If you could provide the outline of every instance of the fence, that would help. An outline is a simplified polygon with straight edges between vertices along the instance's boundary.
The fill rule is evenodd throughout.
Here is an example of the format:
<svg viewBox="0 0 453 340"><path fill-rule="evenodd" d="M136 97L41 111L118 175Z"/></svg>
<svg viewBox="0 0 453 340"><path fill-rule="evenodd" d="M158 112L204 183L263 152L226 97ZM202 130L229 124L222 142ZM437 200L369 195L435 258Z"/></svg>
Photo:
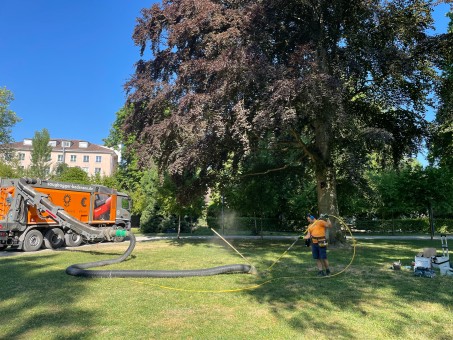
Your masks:
<svg viewBox="0 0 453 340"><path fill-rule="evenodd" d="M428 218L421 218L417 219L404 219L382 220L356 220L353 226L354 231L382 233L430 233L430 224ZM453 219L434 219L434 228L436 233L453 233Z"/></svg>

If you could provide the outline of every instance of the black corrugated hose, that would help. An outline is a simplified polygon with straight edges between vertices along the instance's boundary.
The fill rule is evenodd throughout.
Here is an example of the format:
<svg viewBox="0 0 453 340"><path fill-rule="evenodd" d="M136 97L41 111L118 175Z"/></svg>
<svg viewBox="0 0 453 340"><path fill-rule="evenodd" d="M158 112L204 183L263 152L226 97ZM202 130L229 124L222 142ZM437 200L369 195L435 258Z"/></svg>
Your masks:
<svg viewBox="0 0 453 340"><path fill-rule="evenodd" d="M235 264L216 267L203 269L189 270L106 270L87 270L88 268L99 267L122 262L129 256L135 247L136 241L134 234L130 232L128 232L130 243L128 248L124 254L118 258L80 264L75 264L70 266L66 269L66 273L70 275L83 277L96 278L120 278L137 277L170 278L183 277L206 276L234 273L242 273L255 274L256 270L253 266L242 264Z"/></svg>

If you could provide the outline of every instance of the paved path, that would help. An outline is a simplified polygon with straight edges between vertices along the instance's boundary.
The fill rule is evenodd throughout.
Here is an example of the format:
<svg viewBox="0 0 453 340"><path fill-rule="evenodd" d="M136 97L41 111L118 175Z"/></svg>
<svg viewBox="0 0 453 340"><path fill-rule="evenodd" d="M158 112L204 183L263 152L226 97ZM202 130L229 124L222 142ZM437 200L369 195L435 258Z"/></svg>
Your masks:
<svg viewBox="0 0 453 340"><path fill-rule="evenodd" d="M373 235L354 235L354 239L362 239L366 240L373 239L400 240L431 240L431 237L428 235L409 236ZM270 240L294 240L299 236L292 236L274 235L262 236L232 235L225 236L221 235L226 239L251 239L258 240L262 238ZM136 236L137 241L148 241L170 239L175 239L178 237L175 235L168 236ZM200 236L193 236L185 235L180 237L180 239L215 239L219 237L212 235ZM433 240L440 240L440 236L434 236ZM348 240L352 236L346 236ZM452 239L451 235L448 239Z"/></svg>

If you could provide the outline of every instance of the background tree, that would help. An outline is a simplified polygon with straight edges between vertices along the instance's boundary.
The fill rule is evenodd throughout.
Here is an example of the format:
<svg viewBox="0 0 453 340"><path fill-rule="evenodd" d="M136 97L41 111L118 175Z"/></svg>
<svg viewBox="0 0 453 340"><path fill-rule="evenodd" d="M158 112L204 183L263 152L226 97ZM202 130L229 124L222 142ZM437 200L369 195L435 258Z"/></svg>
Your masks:
<svg viewBox="0 0 453 340"><path fill-rule="evenodd" d="M40 131L36 131L34 136L32 140L31 161L30 171L32 175L42 179L46 179L50 174L50 164L52 148L49 144L50 138L49 132L45 127Z"/></svg>
<svg viewBox="0 0 453 340"><path fill-rule="evenodd" d="M295 228L305 226L306 222L305 217L306 213L316 210L316 200L314 196L314 181L312 173L302 165L294 161L298 156L293 154L293 161L287 157L264 148L260 150L252 154L243 161L236 175L231 170L229 176L222 181L222 194L228 204L229 209L235 211L242 216L250 216L255 218L255 231L258 232L258 226L261 226L262 218L269 218L273 221L278 221L278 225L273 228L284 229ZM289 220L299 222L290 226Z"/></svg>
<svg viewBox="0 0 453 340"><path fill-rule="evenodd" d="M133 205L133 209L134 214L141 215L140 222L141 229L145 231L155 231L157 225L159 225L162 219L156 199L159 185L159 177L156 167L152 167L144 172L139 182L138 190L131 193L131 196L134 203Z"/></svg>
<svg viewBox="0 0 453 340"><path fill-rule="evenodd" d="M178 238L181 231L181 222L185 222L185 226L192 228L192 224L200 217L204 207L204 198L191 189L196 186L198 179L196 174L188 173L184 173L183 176L172 177L171 175L164 173L161 177L161 183L158 190L156 199L161 211L165 213L168 216L175 216L177 228Z"/></svg>
<svg viewBox="0 0 453 340"><path fill-rule="evenodd" d="M52 180L65 182L69 182L83 184L89 184L91 183L90 179L88 175L84 170L79 167L70 167L65 163L61 163L56 167L55 173L52 177Z"/></svg>
<svg viewBox="0 0 453 340"><path fill-rule="evenodd" d="M207 183L214 183L225 163L231 161L234 169L265 140L270 147L279 147L283 153L288 146L300 149L301 161L310 163L315 177L319 213L338 214L336 179L338 172L352 174L360 171L368 153L376 148L390 154L394 165L401 157L417 151L424 128L424 111L435 76L434 65L437 60L438 47L448 36L429 37L426 32L432 25L433 1L325 1L244 1L182 0L165 2L143 11L133 34L142 56L148 44L153 55L149 60L139 60L134 76L126 85L134 111L125 120L126 131L134 133L136 142L134 146L144 163L150 157L156 158L160 169L167 169L173 177L188 171L199 171L201 188Z"/></svg>
<svg viewBox="0 0 453 340"><path fill-rule="evenodd" d="M4 163L5 162L0 162L0 178L15 178L20 177L18 172L15 167L10 164Z"/></svg>
<svg viewBox="0 0 453 340"><path fill-rule="evenodd" d="M8 107L14 99L13 93L5 87L0 87L0 152L4 153L10 151L6 146L13 141L11 135L11 128L21 119Z"/></svg>
<svg viewBox="0 0 453 340"><path fill-rule="evenodd" d="M134 136L125 134L124 129L122 127L126 118L131 112L131 107L125 106L116 113L116 118L110 130L109 136L104 141L105 145L116 149L121 152L121 162L114 176L118 188L128 193L133 197L134 205L134 214L139 214L149 204L144 202L149 196L144 193L147 191L142 189L148 185L143 183L144 179L146 181L150 178L146 172L147 170L140 169L138 165L138 158L137 154L131 146L134 142ZM153 172L154 170L151 164L149 167L149 171Z"/></svg>
<svg viewBox="0 0 453 340"><path fill-rule="evenodd" d="M432 164L437 161L439 165L453 169L453 48L451 44L448 49L444 50L444 60L441 68L443 72L442 77L442 83L439 89L439 95L441 103L436 115L436 118L431 127L432 134L429 145L430 149L429 158ZM447 14L450 18L448 31L453 34L453 11Z"/></svg>

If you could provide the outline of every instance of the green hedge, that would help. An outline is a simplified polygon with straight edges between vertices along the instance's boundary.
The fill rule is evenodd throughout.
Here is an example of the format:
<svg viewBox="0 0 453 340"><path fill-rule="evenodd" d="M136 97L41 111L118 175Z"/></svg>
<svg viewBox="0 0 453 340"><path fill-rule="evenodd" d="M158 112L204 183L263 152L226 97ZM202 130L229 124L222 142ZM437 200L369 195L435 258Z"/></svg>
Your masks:
<svg viewBox="0 0 453 340"><path fill-rule="evenodd" d="M390 233L393 232L417 232L430 233L431 230L428 217L421 219L405 219L383 220L357 220L353 228L357 230L362 230L370 232ZM434 228L436 233L453 233L453 219L434 219Z"/></svg>

